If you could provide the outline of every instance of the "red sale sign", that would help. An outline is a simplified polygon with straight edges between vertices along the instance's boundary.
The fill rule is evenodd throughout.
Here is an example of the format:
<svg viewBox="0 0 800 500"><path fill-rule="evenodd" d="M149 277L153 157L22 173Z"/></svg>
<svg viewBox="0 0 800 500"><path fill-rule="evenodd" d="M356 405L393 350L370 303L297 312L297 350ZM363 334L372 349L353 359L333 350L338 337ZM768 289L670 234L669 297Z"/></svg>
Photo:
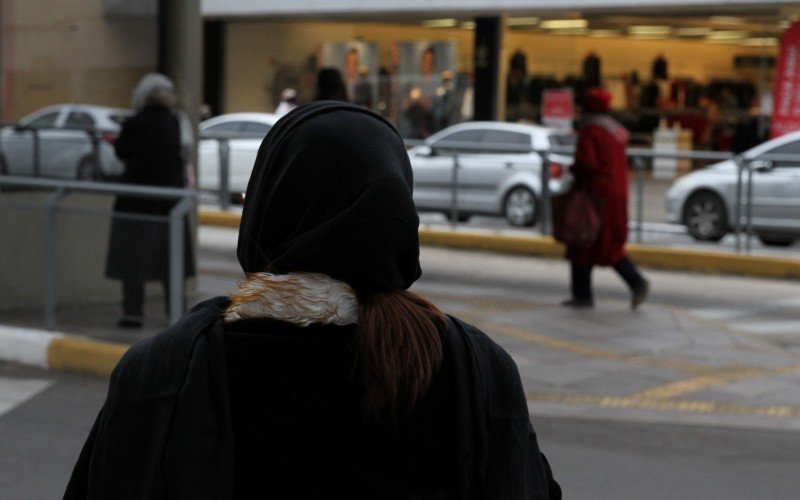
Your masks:
<svg viewBox="0 0 800 500"><path fill-rule="evenodd" d="M793 23L781 38L780 51L775 80L771 138L777 137L796 130L800 130L800 21Z"/></svg>
<svg viewBox="0 0 800 500"><path fill-rule="evenodd" d="M572 123L574 111L574 97L572 89L547 89L543 91L541 108L542 121L544 125L569 132L572 131Z"/></svg>

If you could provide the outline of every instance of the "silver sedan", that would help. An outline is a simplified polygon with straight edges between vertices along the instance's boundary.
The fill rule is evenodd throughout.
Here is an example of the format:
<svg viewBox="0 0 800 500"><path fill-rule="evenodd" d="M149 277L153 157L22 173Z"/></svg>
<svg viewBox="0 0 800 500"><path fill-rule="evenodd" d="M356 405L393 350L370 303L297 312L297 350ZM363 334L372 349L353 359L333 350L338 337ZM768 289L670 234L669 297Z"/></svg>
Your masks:
<svg viewBox="0 0 800 500"><path fill-rule="evenodd" d="M747 151L743 155L752 170L752 188L751 223L754 231L765 245L790 246L800 234L800 131L796 131L766 142ZM734 160L727 160L684 176L674 182L666 195L668 221L685 225L690 235L698 240L718 241L734 228L735 223L738 168ZM740 213L745 213L747 172L742 175L743 180ZM767 155L780 155L779 160L770 160Z"/></svg>
<svg viewBox="0 0 800 500"><path fill-rule="evenodd" d="M569 146L574 144L574 136L567 134L559 134L548 128L534 125L497 122L468 122L449 127L428 138L424 144L411 148L409 154L414 176L414 200L418 210L440 212L452 218L454 203L457 208L457 218L463 222L473 215L503 216L512 226L533 226L539 218L538 201L542 196L542 157L534 151L547 151L553 146ZM549 190L553 194L559 194L567 191L572 180L568 170L573 160L568 156L551 154ZM454 155L457 155L457 168L454 174Z"/></svg>
<svg viewBox="0 0 800 500"><path fill-rule="evenodd" d="M121 174L124 167L114 154L113 143L119 132L122 122L131 114L130 110L91 105L71 104L60 104L41 109L21 119L16 125L4 127L0 132L0 174L62 178L87 180L113 177Z"/></svg>

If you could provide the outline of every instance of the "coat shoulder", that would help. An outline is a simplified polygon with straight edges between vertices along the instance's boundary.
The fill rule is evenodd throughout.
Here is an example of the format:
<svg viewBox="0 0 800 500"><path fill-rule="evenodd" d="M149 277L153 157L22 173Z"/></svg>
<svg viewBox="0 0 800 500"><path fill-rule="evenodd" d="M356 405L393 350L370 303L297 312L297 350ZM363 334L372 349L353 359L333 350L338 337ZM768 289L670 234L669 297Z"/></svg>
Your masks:
<svg viewBox="0 0 800 500"><path fill-rule="evenodd" d="M478 328L457 318L450 317L463 333L463 337L473 352L486 399L489 404L490 411L493 416L520 417L528 418L527 402L525 398L519 371L516 364L510 355L484 332Z"/></svg>
<svg viewBox="0 0 800 500"><path fill-rule="evenodd" d="M229 303L229 299L225 297L217 297L197 304L178 321L165 330L153 336L135 343L123 356L112 373L110 383L109 402L115 399L112 395L122 399L134 396L144 396L155 389L154 382L159 381L161 386L180 384L186 367L192 354L196 340L210 324L219 319Z"/></svg>

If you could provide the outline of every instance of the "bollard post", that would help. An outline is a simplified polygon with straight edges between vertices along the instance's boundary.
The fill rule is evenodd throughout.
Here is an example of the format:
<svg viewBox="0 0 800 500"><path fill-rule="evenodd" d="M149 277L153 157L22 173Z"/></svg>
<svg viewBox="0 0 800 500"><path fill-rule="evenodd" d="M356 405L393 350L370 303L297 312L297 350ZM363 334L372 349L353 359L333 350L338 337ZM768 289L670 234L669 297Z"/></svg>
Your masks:
<svg viewBox="0 0 800 500"><path fill-rule="evenodd" d="M456 153L452 154L453 161L451 183L451 212L450 221L452 226L456 226L458 222L458 187L459 167L460 169L458 154Z"/></svg>
<svg viewBox="0 0 800 500"><path fill-rule="evenodd" d="M92 146L92 169L91 180L95 180L101 178L101 168L100 153L99 149L100 145L100 137L97 131L94 127L87 128L87 130Z"/></svg>
<svg viewBox="0 0 800 500"><path fill-rule="evenodd" d="M45 204L44 239L44 263L43 270L45 320L45 328L51 331L56 329L56 323L57 283L57 254L56 241L57 237L55 216L57 208L60 202L66 194L66 189L62 187L57 189L47 200Z"/></svg>
<svg viewBox="0 0 800 500"><path fill-rule="evenodd" d="M40 163L39 130L36 128L31 128L32 135L33 157L33 173L34 177L40 177L41 175Z"/></svg>
<svg viewBox="0 0 800 500"><path fill-rule="evenodd" d="M746 216L745 252L750 253L751 249L752 237L753 230L752 225L752 209L753 187L753 171L752 166L748 161L747 166L747 173L748 175L747 180L746 203Z"/></svg>
<svg viewBox="0 0 800 500"><path fill-rule="evenodd" d="M550 225L551 216L550 211L550 194L549 190L550 170L550 165L551 161L548 152L541 151L539 155L541 159L541 194L539 202L540 226L540 233L545 236L551 234Z"/></svg>
<svg viewBox="0 0 800 500"><path fill-rule="evenodd" d="M741 208L742 188L742 175L745 164L745 161L742 156L738 155L733 159L737 167L737 176L736 191L734 209L734 221L735 243L735 248L736 252L741 252L741 218L742 212Z"/></svg>
<svg viewBox="0 0 800 500"><path fill-rule="evenodd" d="M644 159L640 156L636 156L634 159L634 164L637 174L637 187L636 191L637 195L636 220L636 243L642 243L643 227L643 213L644 191Z"/></svg>
<svg viewBox="0 0 800 500"><path fill-rule="evenodd" d="M223 211L227 211L230 207L231 202L230 189L230 154L229 139L225 138L216 139L218 143L220 187L219 193L220 199L220 205Z"/></svg>
<svg viewBox="0 0 800 500"><path fill-rule="evenodd" d="M185 290L185 275L184 271L185 263L184 219L189 209L193 205L190 197L183 197L171 210L169 216L169 318L170 324L176 323L183 313Z"/></svg>

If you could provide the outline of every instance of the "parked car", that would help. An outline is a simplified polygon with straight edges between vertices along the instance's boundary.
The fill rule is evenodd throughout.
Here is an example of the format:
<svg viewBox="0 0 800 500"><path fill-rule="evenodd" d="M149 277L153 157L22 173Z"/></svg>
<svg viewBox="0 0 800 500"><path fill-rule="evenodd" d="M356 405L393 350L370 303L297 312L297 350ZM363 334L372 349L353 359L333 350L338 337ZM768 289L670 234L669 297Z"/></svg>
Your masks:
<svg viewBox="0 0 800 500"><path fill-rule="evenodd" d="M410 149L409 154L414 176L414 200L419 211L438 211L451 218L453 197L453 153L458 155L458 178L456 194L459 220L464 221L473 215L504 216L512 226L530 226L535 224L539 216L538 201L542 195L542 158L532 150L546 150L553 146L565 146L574 145L575 136L555 133L552 129L541 126L499 122L468 122L449 127L428 138L424 144ZM573 158L560 154L551 154L549 190L551 194L560 194L567 191L571 183L569 168Z"/></svg>
<svg viewBox="0 0 800 500"><path fill-rule="evenodd" d="M234 201L241 201L241 195L245 192L260 144L270 129L280 119L277 115L265 113L232 113L211 118L201 123L198 159L198 186L201 190L217 192L221 188L220 167L220 141L227 142L229 150L229 190Z"/></svg>
<svg viewBox="0 0 800 500"><path fill-rule="evenodd" d="M800 130L768 141L743 153L753 171L752 176L752 226L761 241L767 245L789 246L800 236ZM738 170L733 160L727 160L684 176L674 182L666 194L668 221L685 225L690 235L700 241L718 241L735 227L736 197ZM745 210L747 191L747 171L742 174L742 214ZM761 157L765 155L797 155L795 160L788 161L776 161Z"/></svg>
<svg viewBox="0 0 800 500"><path fill-rule="evenodd" d="M15 125L3 127L0 131L0 173L11 175L32 176L86 180L108 178L120 175L125 167L114 155L113 143L119 132L123 121L131 114L130 110L91 105L73 104L58 104L41 109L23 118ZM35 148L35 133L38 137L38 152ZM93 142L97 144L97 156L95 159ZM38 154L38 169L35 163Z"/></svg>

